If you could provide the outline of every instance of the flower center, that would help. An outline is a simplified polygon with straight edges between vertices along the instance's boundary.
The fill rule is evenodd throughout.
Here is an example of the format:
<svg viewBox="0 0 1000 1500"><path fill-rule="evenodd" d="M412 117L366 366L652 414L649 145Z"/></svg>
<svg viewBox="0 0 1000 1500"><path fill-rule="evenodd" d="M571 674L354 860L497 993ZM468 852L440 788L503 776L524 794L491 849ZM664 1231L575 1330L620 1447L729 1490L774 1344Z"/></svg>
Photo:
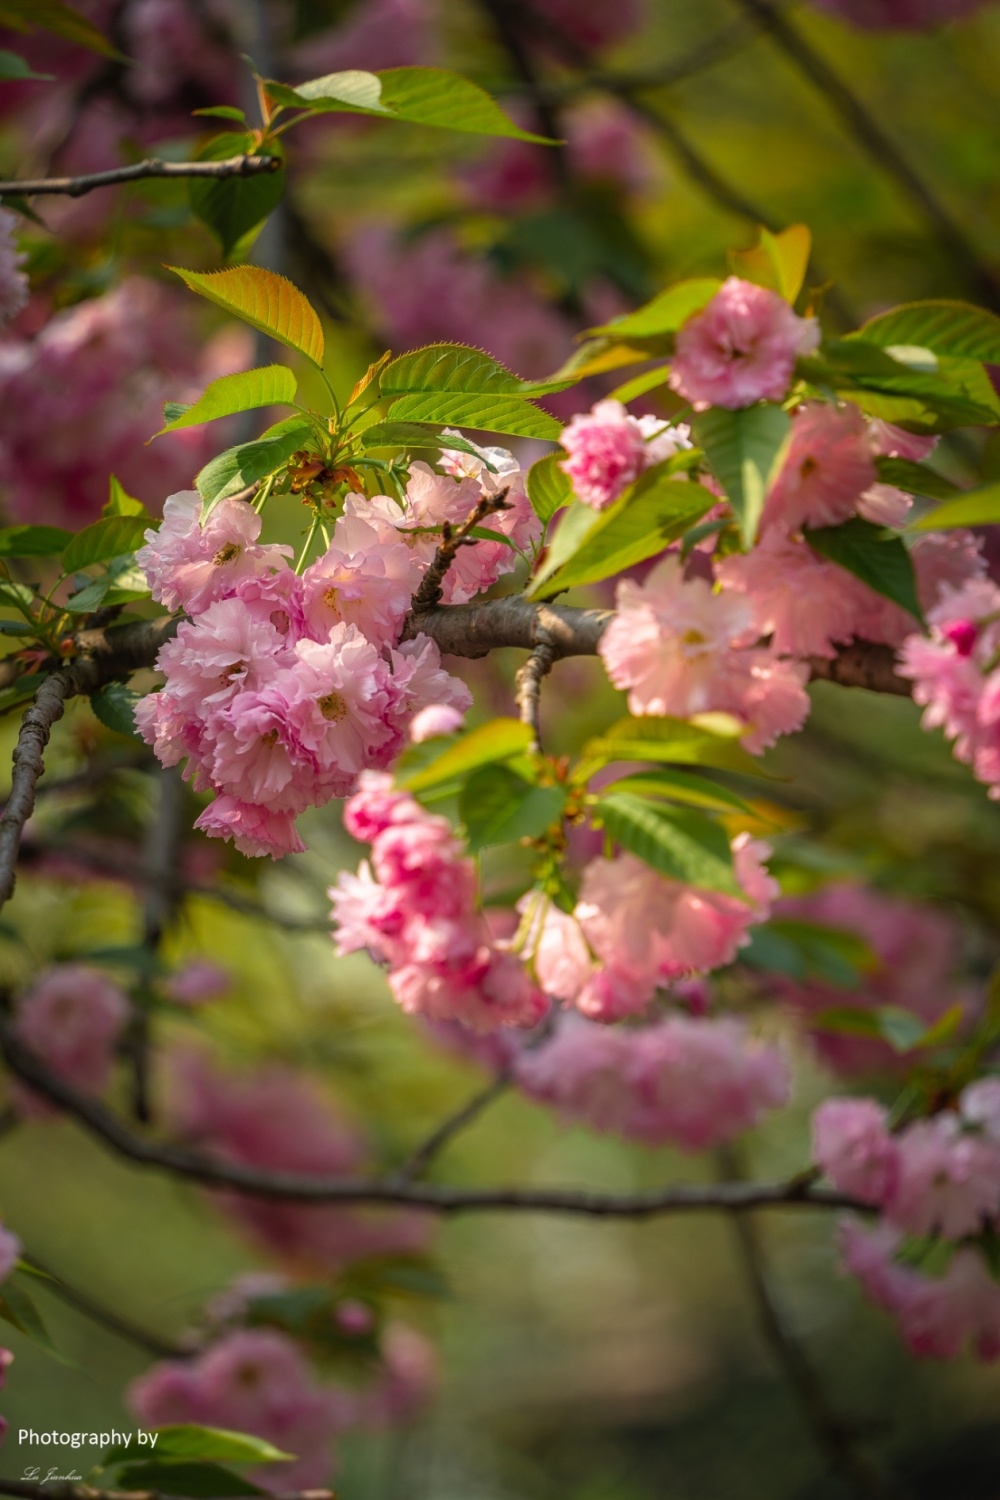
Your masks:
<svg viewBox="0 0 1000 1500"><path fill-rule="evenodd" d="M332 610L337 611L339 595L336 588L331 586L323 593L323 601L326 606Z"/></svg>
<svg viewBox="0 0 1000 1500"><path fill-rule="evenodd" d="M243 673L246 669L246 663L238 660L232 663L224 669L220 677L221 683L226 686L231 685L235 677Z"/></svg>
<svg viewBox="0 0 1000 1500"><path fill-rule="evenodd" d="M344 718L348 710L344 699L338 692L332 692L317 700L318 706L325 720L336 722Z"/></svg>
<svg viewBox="0 0 1000 1500"><path fill-rule="evenodd" d="M230 563L240 556L243 549L240 545L234 542L228 542L218 550L213 559L213 565L217 567Z"/></svg>

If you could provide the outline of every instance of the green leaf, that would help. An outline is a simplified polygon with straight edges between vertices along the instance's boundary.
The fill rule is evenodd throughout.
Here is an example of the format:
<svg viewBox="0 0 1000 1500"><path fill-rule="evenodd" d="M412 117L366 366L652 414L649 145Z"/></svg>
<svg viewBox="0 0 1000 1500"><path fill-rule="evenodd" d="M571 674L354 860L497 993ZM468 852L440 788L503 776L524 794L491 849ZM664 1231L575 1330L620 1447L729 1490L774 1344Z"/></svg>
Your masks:
<svg viewBox="0 0 1000 1500"><path fill-rule="evenodd" d="M56 556L72 541L73 533L51 526L18 525L0 530L0 557Z"/></svg>
<svg viewBox="0 0 1000 1500"><path fill-rule="evenodd" d="M204 1463L165 1463L149 1462L130 1465L119 1470L115 1485L116 1489L154 1492L187 1497L191 1500L227 1500L231 1497L263 1495L268 1493L234 1472L219 1465Z"/></svg>
<svg viewBox="0 0 1000 1500"><path fill-rule="evenodd" d="M143 695L120 683L116 682L91 695L90 704L98 720L107 728L125 737L141 740L136 728L134 709Z"/></svg>
<svg viewBox="0 0 1000 1500"><path fill-rule="evenodd" d="M307 421L300 420L291 430L274 437L266 437L225 450L202 469L195 478L195 484L206 506L210 507L220 500L236 494L274 471L301 447L312 426Z"/></svg>
<svg viewBox="0 0 1000 1500"><path fill-rule="evenodd" d="M871 319L850 337L883 347L898 345L920 346L941 354L1000 364L1000 317L984 309L959 301L935 299L901 305Z"/></svg>
<svg viewBox="0 0 1000 1500"><path fill-rule="evenodd" d="M573 498L572 483L561 466L561 454L549 454L533 464L528 471L526 484L528 496L533 509L544 527L556 512L571 503Z"/></svg>
<svg viewBox="0 0 1000 1500"><path fill-rule="evenodd" d="M562 429L561 425L555 418L525 399L512 395L483 395L444 391L407 394L394 400L387 413L390 420L455 426L545 440L557 440Z"/></svg>
<svg viewBox="0 0 1000 1500"><path fill-rule="evenodd" d="M402 67L380 71L381 103L403 120L464 133L482 134L552 145L559 143L523 130L512 121L489 94L466 78L444 69L425 67Z"/></svg>
<svg viewBox="0 0 1000 1500"><path fill-rule="evenodd" d="M502 764L481 767L469 777L458 798L458 812L467 832L469 852L476 852L488 846L516 842L523 838L537 838L560 819L566 802L566 791L560 787L539 787Z"/></svg>
<svg viewBox="0 0 1000 1500"><path fill-rule="evenodd" d="M0 714L6 713L34 697L38 689L46 678L47 674L41 673L21 675L10 687L0 690Z"/></svg>
<svg viewBox="0 0 1000 1500"><path fill-rule="evenodd" d="M229 257L236 246L265 220L281 201L285 184L285 173L283 164L271 171L232 175L222 178L192 178L188 184L189 200L196 217L210 229L220 242L223 257ZM253 134L225 132L207 142L198 153L198 161L217 161L255 152L255 144ZM270 155L280 158L280 149L272 149Z"/></svg>
<svg viewBox="0 0 1000 1500"><path fill-rule="evenodd" d="M111 579L105 575L92 581L71 595L66 601L65 607L69 612L77 614L89 614L100 608L104 604L111 587Z"/></svg>
<svg viewBox="0 0 1000 1500"><path fill-rule="evenodd" d="M176 267L170 267L191 289L283 344L300 352L318 368L322 368L324 353L324 336L318 315L306 298L290 281L274 272L250 265L243 265L212 273L201 273Z"/></svg>
<svg viewBox="0 0 1000 1500"><path fill-rule="evenodd" d="M824 1031L884 1040L898 1053L909 1052L922 1045L928 1029L923 1020L901 1007L889 1006L866 1008L845 1006L831 1008L821 1011L812 1018L812 1025Z"/></svg>
<svg viewBox="0 0 1000 1500"><path fill-rule="evenodd" d="M53 1343L33 1301L15 1277L9 1277L0 1289L0 1317L18 1330L61 1363L75 1367L75 1362L63 1355Z"/></svg>
<svg viewBox="0 0 1000 1500"><path fill-rule="evenodd" d="M471 454L481 458L481 452L476 446L459 435L449 432L445 434L417 423L382 422L365 429L360 435L361 446L366 451L389 447L398 448L414 448L447 449ZM491 472L496 472L495 466L486 460L485 466Z"/></svg>
<svg viewBox="0 0 1000 1500"><path fill-rule="evenodd" d="M661 364L636 376L613 389L609 394L609 399L614 399L626 404L649 392L666 384L669 378L669 367Z"/></svg>
<svg viewBox="0 0 1000 1500"><path fill-rule="evenodd" d="M701 765L733 770L757 776L762 774L759 764L738 743L742 727L734 720L722 730L722 726L660 716L629 717L619 720L600 736L585 743L580 752L579 769L573 780L587 779L604 764L627 760L668 762L684 765Z"/></svg>
<svg viewBox="0 0 1000 1500"><path fill-rule="evenodd" d="M379 378L379 388L383 396L435 391L452 391L473 394L520 394L525 382L491 356L474 347L460 344L440 343L422 347L391 360L382 371Z"/></svg>
<svg viewBox="0 0 1000 1500"><path fill-rule="evenodd" d="M117 515L101 519L77 534L61 554L62 564L67 574L76 572L94 563L101 562L135 550L142 542L147 528L145 519L137 516Z"/></svg>
<svg viewBox="0 0 1000 1500"><path fill-rule="evenodd" d="M411 792L420 792L460 777L481 766L503 761L524 753L530 744L532 736L528 726L510 718L499 717L464 734L430 762L412 773L399 778L401 785Z"/></svg>
<svg viewBox="0 0 1000 1500"><path fill-rule="evenodd" d="M868 944L853 932L783 917L753 928L750 943L740 951L738 963L765 972L786 974L799 981L816 980L848 989L857 987L865 973L876 967L878 960Z"/></svg>
<svg viewBox="0 0 1000 1500"><path fill-rule="evenodd" d="M0 634L12 636L34 636L37 632L37 627L23 621L15 621L7 619L0 619Z"/></svg>
<svg viewBox="0 0 1000 1500"><path fill-rule="evenodd" d="M18 31L39 28L120 62L128 61L89 20L61 0L0 0L0 25L7 25Z"/></svg>
<svg viewBox="0 0 1000 1500"><path fill-rule="evenodd" d="M615 841L665 876L689 884L739 897L744 894L735 877L729 841L724 829L703 815L692 811L665 807L630 793L614 791L601 798L596 809L607 831Z"/></svg>
<svg viewBox="0 0 1000 1500"><path fill-rule="evenodd" d="M761 226L759 245L751 250L730 252L730 262L736 275L775 291L791 304L795 302L804 282L811 250L811 233L805 225L796 224L775 235Z"/></svg>
<svg viewBox="0 0 1000 1500"><path fill-rule="evenodd" d="M155 1461L160 1464L177 1462L262 1463L285 1461L296 1457L277 1448L263 1439L248 1434L192 1424L172 1424L153 1429L157 1434ZM103 1469L136 1456L125 1445L114 1445L103 1452L99 1466Z"/></svg>
<svg viewBox="0 0 1000 1500"><path fill-rule="evenodd" d="M629 774L604 788L605 792L621 790L651 798L663 798L719 811L738 810L749 813L753 811L744 799L728 788L697 774L675 770L663 771L647 770Z"/></svg>
<svg viewBox="0 0 1000 1500"><path fill-rule="evenodd" d="M698 278L681 282L663 291L638 310L589 331L593 335L604 335L616 338L647 338L675 332L695 313L705 307L723 284L718 278Z"/></svg>
<svg viewBox="0 0 1000 1500"><path fill-rule="evenodd" d="M243 411L282 404L292 404L296 393L296 380L288 366L275 364L221 377L212 382L193 404L185 408L182 414L167 422L156 436L182 428L193 426Z"/></svg>
<svg viewBox="0 0 1000 1500"><path fill-rule="evenodd" d="M287 107L307 107L312 113L343 112L375 113L385 116L391 113L381 99L382 83L378 74L359 70L347 70L320 76L294 87L272 80L266 81L264 86L267 93L273 100Z"/></svg>
<svg viewBox="0 0 1000 1500"><path fill-rule="evenodd" d="M879 482L895 486L909 493L940 500L945 500L962 493L959 487L926 465L902 458L881 456L875 459Z"/></svg>
<svg viewBox="0 0 1000 1500"><path fill-rule="evenodd" d="M529 597L597 582L659 553L716 503L715 497L699 484L662 473L658 465L646 472L613 506L595 515L589 526L581 512L591 508L572 506L563 519L542 568L529 590ZM572 520L572 530L565 530Z"/></svg>
<svg viewBox="0 0 1000 1500"><path fill-rule="evenodd" d="M151 523L152 519L143 502L128 494L116 476L111 474L109 484L109 498L102 511L102 517L121 516L140 516Z"/></svg>
<svg viewBox="0 0 1000 1500"><path fill-rule="evenodd" d="M753 545L768 488L781 463L791 424L788 414L779 405L762 404L738 410L715 408L693 415L692 432L716 478L722 486L739 520L745 546Z"/></svg>
<svg viewBox="0 0 1000 1500"><path fill-rule="evenodd" d="M839 526L803 530L804 538L813 550L854 574L874 591L899 605L918 620L924 619L917 594L915 575L910 556L900 538L859 517L855 517Z"/></svg>
<svg viewBox="0 0 1000 1500"><path fill-rule="evenodd" d="M996 408L967 394L963 370L939 364L933 352L918 346L893 345L886 349L853 337L825 340L821 357L799 360L799 371L808 379L835 386L839 393L871 414L909 425L944 425L995 424Z"/></svg>
<svg viewBox="0 0 1000 1500"><path fill-rule="evenodd" d="M194 109L191 114L196 117L212 117L246 123L246 115L244 111L236 106L223 105Z"/></svg>
<svg viewBox="0 0 1000 1500"><path fill-rule="evenodd" d="M1000 520L1000 481L973 490L959 493L955 498L947 501L916 520L908 529L913 532L924 532L996 523Z"/></svg>
<svg viewBox="0 0 1000 1500"><path fill-rule="evenodd" d="M55 75L35 72L24 58L10 51L0 50L0 81L18 81L37 80L50 81L54 79Z"/></svg>

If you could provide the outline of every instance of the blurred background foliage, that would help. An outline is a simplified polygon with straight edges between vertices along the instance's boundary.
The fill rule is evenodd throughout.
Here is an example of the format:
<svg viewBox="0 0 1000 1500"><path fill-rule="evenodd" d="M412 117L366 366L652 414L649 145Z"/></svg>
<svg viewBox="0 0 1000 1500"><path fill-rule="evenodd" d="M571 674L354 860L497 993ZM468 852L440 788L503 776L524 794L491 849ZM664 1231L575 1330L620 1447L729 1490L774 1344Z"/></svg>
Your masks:
<svg viewBox="0 0 1000 1500"><path fill-rule="evenodd" d="M288 197L247 253L297 281L325 314L336 385L346 392L374 354L437 338L480 343L528 377L548 374L572 353L579 332L683 276L720 272L728 247L752 244L755 224L809 223L825 320L837 328L907 298L956 295L1000 308L1000 6L921 32L862 29L807 4L778 7L801 46L797 61L751 5L715 0L522 5L511 0L169 0L105 0L84 7L133 63L104 59L37 32L4 40L57 82L0 83L4 174L94 170L147 152L186 157L210 132L191 109L250 99L242 51L272 75L296 81L338 68L440 62L482 82L525 124L570 142L560 151L341 119L310 124L289 141ZM495 1215L441 1224L431 1251L446 1292L407 1299L405 1313L439 1345L440 1391L428 1412L403 1433L343 1440L337 1482L345 1500L830 1500L852 1492L831 1470L801 1409L809 1393L780 1369L761 1331L732 1223L694 1217L638 1225ZM211 956L229 971L232 988L195 1018L233 1064L278 1059L313 1069L368 1130L375 1159L392 1166L483 1082L478 1070L427 1042L390 1002L379 974L362 959L334 960L325 934L325 886L357 853L330 810L311 818L308 854L268 869L188 834L181 860L187 891L164 945L168 963ZM998 956L1000 815L936 736L920 733L913 704L817 685L809 728L772 754L767 831L790 891L839 871L947 908L962 926L967 972L982 979ZM33 1254L143 1326L172 1339L236 1272L267 1264L193 1188L124 1167L58 1119L10 1129L0 1143L2 1211ZM1000 1372L963 1359L946 1368L913 1363L888 1323L836 1272L827 1219L785 1212L757 1227L777 1296L838 1411L872 1438L916 1498L994 1500L1000 1495ZM29 864L0 935L0 979L15 986L46 961L136 944L143 925L141 858L160 783L146 756L75 706L55 738L47 779L81 778L44 797L30 829ZM158 356L146 330L122 403L140 386L179 398L218 323L167 285L161 263L217 267L219 248L180 186L148 184L40 207L24 227L34 297L10 336L16 343L138 274L157 285L155 317L184 324L185 355ZM539 1107L507 1096L450 1146L437 1172L453 1182L581 1183L623 1189L712 1173L714 1166L564 1128ZM17 1359L3 1402L11 1428L132 1428L120 1394L148 1356L54 1300L41 1286L38 1299L70 1364L58 1365L12 1333ZM795 1171L807 1160L807 1111L828 1081L803 1041L795 1102L746 1141L744 1169L764 1177ZM568 750L615 705L596 662L558 665L545 696L553 749ZM137 417L130 450L138 493L162 501L171 465ZM510 710L512 660L468 665L480 717ZM1000 472L993 453L946 439L939 464L957 476ZM90 417L73 411L67 463L102 465ZM53 1456L9 1440L0 1464L8 1476ZM165 1037L191 1034L192 1019L175 1013L163 1021ZM254 356L228 330L230 369ZM20 520L16 476L6 473L9 511Z"/></svg>

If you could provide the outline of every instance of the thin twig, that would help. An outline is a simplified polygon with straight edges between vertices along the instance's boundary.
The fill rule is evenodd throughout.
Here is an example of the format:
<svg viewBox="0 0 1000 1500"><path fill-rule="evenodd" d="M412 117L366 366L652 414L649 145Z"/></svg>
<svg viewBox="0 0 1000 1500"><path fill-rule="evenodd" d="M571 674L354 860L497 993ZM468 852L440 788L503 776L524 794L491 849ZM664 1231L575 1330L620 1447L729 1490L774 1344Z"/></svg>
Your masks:
<svg viewBox="0 0 1000 1500"><path fill-rule="evenodd" d="M995 310L1000 309L1000 283L994 273L985 265L958 222L835 69L771 0L735 0L768 34L818 90L865 153L890 178L913 205L981 299Z"/></svg>
<svg viewBox="0 0 1000 1500"><path fill-rule="evenodd" d="M268 1171L215 1159L174 1144L158 1142L135 1133L113 1111L69 1085L38 1059L5 1025L0 1025L0 1048L12 1072L78 1121L88 1132L120 1156L139 1165L210 1187L232 1189L255 1196L310 1203L375 1203L410 1207L446 1214L474 1211L509 1211L566 1213L591 1217L644 1219L667 1213L720 1210L738 1213L766 1207L864 1210L864 1205L846 1195L819 1186L800 1175L786 1182L674 1184L642 1193L617 1194L585 1189L505 1187L471 1188L401 1182L396 1178L328 1178L284 1171Z"/></svg>
<svg viewBox="0 0 1000 1500"><path fill-rule="evenodd" d="M156 158L149 158L133 164L100 172L70 177L29 179L0 181L0 196L11 195L26 197L57 194L78 197L96 189L144 179L163 178L202 178L219 179L250 176L277 171L282 164L278 157L243 154L219 161L171 162Z"/></svg>
<svg viewBox="0 0 1000 1500"><path fill-rule="evenodd" d="M181 1360L191 1358L191 1352L162 1338L131 1322L90 1294L69 1283L31 1251L25 1251L24 1258L28 1264L44 1274L40 1287L112 1334L158 1358Z"/></svg>
<svg viewBox="0 0 1000 1500"><path fill-rule="evenodd" d="M530 747L537 753L541 752L541 730L540 726L541 686L543 679L551 670L557 655L555 647L548 639L542 638L516 673L515 682L520 721L530 728L532 735Z"/></svg>
<svg viewBox="0 0 1000 1500"><path fill-rule="evenodd" d="M827 1459L831 1472L838 1475L869 1500L906 1500L907 1492L857 1447L857 1435L850 1424L833 1410L817 1373L788 1326L769 1283L766 1260L753 1214L733 1215L733 1229L747 1279L752 1292L762 1333L802 1412L815 1443ZM721 1176L725 1179L742 1179L742 1166L733 1147L717 1152Z"/></svg>
<svg viewBox="0 0 1000 1500"><path fill-rule="evenodd" d="M503 487L492 495L484 495L462 525L456 530L446 521L441 527L442 538L432 561L411 601L411 615L420 616L437 606L441 600L445 578L461 547L476 544L477 539L471 535L472 531L491 515L510 508L506 500L507 488Z"/></svg>
<svg viewBox="0 0 1000 1500"><path fill-rule="evenodd" d="M510 1087L510 1076L505 1072L501 1072L454 1113L438 1125L395 1174L395 1179L406 1184L422 1177L428 1167L450 1141L467 1126L471 1124L489 1105Z"/></svg>
<svg viewBox="0 0 1000 1500"><path fill-rule="evenodd" d="M163 767L157 778L157 804L147 833L143 855L144 887L142 946L153 959L158 954L165 932L176 911L179 898L177 888L178 865L183 839L183 784L178 767ZM151 1040L151 1017L148 1005L139 1003L135 1009L127 1045L133 1068L133 1105L135 1116L143 1124L151 1119L150 1088Z"/></svg>

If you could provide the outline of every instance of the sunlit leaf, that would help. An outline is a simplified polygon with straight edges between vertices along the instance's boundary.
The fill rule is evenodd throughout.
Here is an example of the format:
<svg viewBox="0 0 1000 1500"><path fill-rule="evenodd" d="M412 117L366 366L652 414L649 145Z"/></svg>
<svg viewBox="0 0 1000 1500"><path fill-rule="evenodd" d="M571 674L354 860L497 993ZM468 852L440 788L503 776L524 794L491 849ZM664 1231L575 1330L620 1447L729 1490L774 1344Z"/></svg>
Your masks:
<svg viewBox="0 0 1000 1500"><path fill-rule="evenodd" d="M191 1424L178 1424L156 1427L155 1461L160 1464L177 1461L236 1463L266 1463L290 1460L296 1456L283 1451L261 1438L249 1434ZM114 1445L103 1451L99 1465L104 1468L136 1456L126 1445Z"/></svg>
<svg viewBox="0 0 1000 1500"><path fill-rule="evenodd" d="M109 42L92 22L62 0L0 0L0 24L21 32L33 29L43 30L120 62L126 61L122 54Z"/></svg>
<svg viewBox="0 0 1000 1500"><path fill-rule="evenodd" d="M102 517L123 516L139 516L151 523L152 519L142 501L128 494L124 487L113 473L109 481L109 498L102 510Z"/></svg>
<svg viewBox="0 0 1000 1500"><path fill-rule="evenodd" d="M813 550L854 574L874 591L896 603L920 621L923 617L916 589L916 581L911 558L900 538L887 533L881 528L859 517L855 517L838 526L804 530L805 539Z"/></svg>
<svg viewBox="0 0 1000 1500"><path fill-rule="evenodd" d="M296 380L288 366L275 364L221 377L210 384L199 398L179 415L166 423L157 436L182 428L193 426L243 411L293 402L296 392Z"/></svg>
<svg viewBox="0 0 1000 1500"><path fill-rule="evenodd" d="M128 515L104 517L78 533L62 551L61 560L66 573L74 573L90 565L133 551L142 544L147 524L145 518Z"/></svg>
<svg viewBox="0 0 1000 1500"><path fill-rule="evenodd" d="M614 791L602 796L596 810L610 836L624 848L664 875L687 884L736 896L743 894L733 871L731 850L725 830L704 815L685 809L671 808L630 793Z"/></svg>
<svg viewBox="0 0 1000 1500"><path fill-rule="evenodd" d="M614 338L644 338L676 332L688 318L705 307L723 284L718 278L698 278L681 282L661 292L642 308L589 331L594 335L604 335Z"/></svg>
<svg viewBox="0 0 1000 1500"><path fill-rule="evenodd" d="M924 346L936 353L1000 364L1000 317L984 309L959 301L944 299L933 299L900 305L869 320L851 337L884 347L895 345Z"/></svg>
<svg viewBox="0 0 1000 1500"><path fill-rule="evenodd" d="M780 406L767 404L734 410L716 407L694 415L691 425L694 439L704 451L706 460L723 489L739 520L744 542L749 547L755 539L768 488L781 464L791 428L790 417Z"/></svg>
<svg viewBox="0 0 1000 1500"><path fill-rule="evenodd" d="M280 435L239 445L220 454L201 470L196 477L195 484L207 507L229 496L237 494L274 471L301 447L311 429L309 422L300 420L299 424Z"/></svg>
<svg viewBox="0 0 1000 1500"><path fill-rule="evenodd" d="M504 761L521 754L530 746L532 735L528 726L515 719L498 718L469 731L453 742L430 762L411 774L401 776L400 783L412 792L420 792L456 779L482 766Z"/></svg>
<svg viewBox="0 0 1000 1500"><path fill-rule="evenodd" d="M909 529L915 532L924 532L990 524L1000 522L1000 481L961 493L946 501L912 523Z"/></svg>
<svg viewBox="0 0 1000 1500"><path fill-rule="evenodd" d="M0 529L0 557L56 556L72 541L73 533L51 526L19 525Z"/></svg>
<svg viewBox="0 0 1000 1500"><path fill-rule="evenodd" d="M560 509L571 503L573 496L571 481L561 466L562 454L550 454L534 463L528 471L526 483L527 492L533 509L544 527L554 514Z"/></svg>
<svg viewBox="0 0 1000 1500"><path fill-rule="evenodd" d="M811 250L811 233L805 225L796 224L777 234L761 227L759 244L751 250L730 252L730 262L736 275L775 291L793 305L804 283Z"/></svg>
<svg viewBox="0 0 1000 1500"><path fill-rule="evenodd" d="M513 395L480 395L446 391L402 395L388 409L388 420L430 423L546 440L556 440L562 429L558 421L528 401Z"/></svg>
<svg viewBox="0 0 1000 1500"><path fill-rule="evenodd" d="M466 829L470 853L498 844L515 842L523 838L536 838L560 818L566 802L566 791L560 787L540 787L503 765L489 765L472 772L458 798L459 815Z"/></svg>
<svg viewBox="0 0 1000 1500"><path fill-rule="evenodd" d="M248 264L211 273L202 273L176 267L170 267L191 289L287 346L300 352L315 365L321 369L324 355L324 336L318 315L303 294L286 278L266 269Z"/></svg>
<svg viewBox="0 0 1000 1500"><path fill-rule="evenodd" d="M379 71L382 104L390 109L402 120L460 132L504 137L544 144L559 144L520 128L512 121L489 94L466 78L444 69L412 66Z"/></svg>
<svg viewBox="0 0 1000 1500"><path fill-rule="evenodd" d="M735 810L752 813L751 807L743 798L728 788L698 774L675 770L647 770L629 774L605 787L605 792L616 790L639 794L647 798L662 798L720 811Z"/></svg>

